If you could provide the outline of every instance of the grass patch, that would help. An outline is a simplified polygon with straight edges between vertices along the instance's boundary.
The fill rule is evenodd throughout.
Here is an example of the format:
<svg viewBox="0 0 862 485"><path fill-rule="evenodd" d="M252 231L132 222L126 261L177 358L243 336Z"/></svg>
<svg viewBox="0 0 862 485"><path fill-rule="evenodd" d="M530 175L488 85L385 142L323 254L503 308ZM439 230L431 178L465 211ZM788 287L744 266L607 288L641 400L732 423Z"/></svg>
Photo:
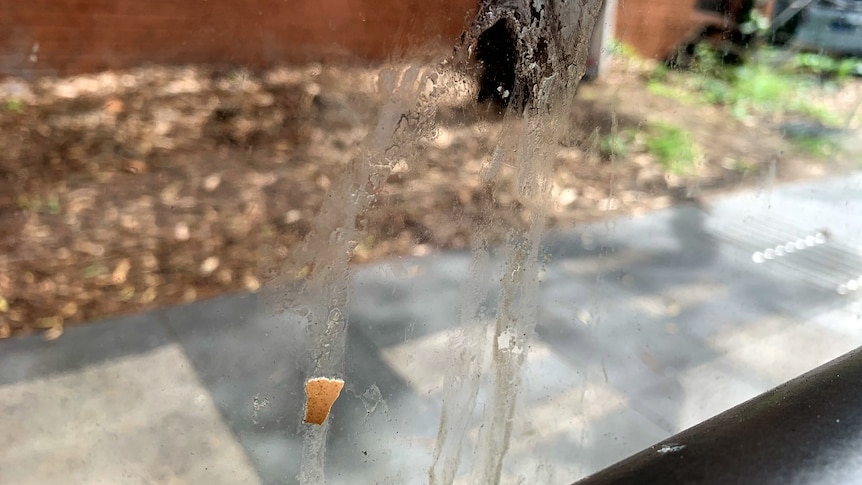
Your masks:
<svg viewBox="0 0 862 485"><path fill-rule="evenodd" d="M733 159L731 166L733 170L738 172L747 173L754 170L758 167L758 163L754 160L746 158L740 159Z"/></svg>
<svg viewBox="0 0 862 485"><path fill-rule="evenodd" d="M676 100L684 104L691 105L701 104L707 102L705 98L696 93L678 86L660 81L650 80L647 85L647 88L650 93L660 96Z"/></svg>
<svg viewBox="0 0 862 485"><path fill-rule="evenodd" d="M632 46L626 43L619 41L612 41L609 50L610 54L619 57L630 60L640 60L641 58L636 49Z"/></svg>
<svg viewBox="0 0 862 485"><path fill-rule="evenodd" d="M24 102L18 99L13 98L6 101L5 105L6 111L18 113L24 112L25 106Z"/></svg>
<svg viewBox="0 0 862 485"><path fill-rule="evenodd" d="M599 152L604 159L610 160L614 160L625 157L629 152L629 147L630 137L625 133L611 133L601 137L599 141Z"/></svg>
<svg viewBox="0 0 862 485"><path fill-rule="evenodd" d="M736 68L730 83L730 103L746 102L761 106L778 107L786 98L795 94L797 84L793 79L789 78L763 66L755 66L747 65Z"/></svg>
<svg viewBox="0 0 862 485"><path fill-rule="evenodd" d="M660 123L652 126L647 135L645 144L648 151L666 171L678 175L685 175L691 173L694 169L698 154L698 149L691 134L686 130L674 125L666 123Z"/></svg>
<svg viewBox="0 0 862 485"><path fill-rule="evenodd" d="M828 71L844 77L850 70L851 63L834 61L824 56L811 55L804 57L796 56L797 60L789 62L790 68L781 69L766 61L754 62L738 66L729 66L722 63L717 54L704 45L700 45L695 54L695 60L691 71L665 73L661 71L650 76L648 90L654 94L678 100L686 104L705 103L726 106L735 117L744 118L755 112L783 113L798 114L818 121L828 126L837 126L841 121L837 114L824 107L812 103L805 98L805 92L817 83L810 73ZM792 67L797 65L818 66L805 69ZM764 55L762 59L768 59L769 55Z"/></svg>
<svg viewBox="0 0 862 485"><path fill-rule="evenodd" d="M818 53L806 53L808 52L795 55L789 64L789 68L798 73L805 73L818 76L822 78L832 78L840 81L848 78L853 75L857 75L862 74L862 60L854 58L842 58L840 59Z"/></svg>
<svg viewBox="0 0 862 485"><path fill-rule="evenodd" d="M823 125L834 128L844 126L845 121L839 114L822 106L805 103L799 103L794 111L796 111L808 117L821 122Z"/></svg>
<svg viewBox="0 0 862 485"><path fill-rule="evenodd" d="M829 158L838 155L840 148L838 141L831 137L825 136L814 136L807 135L803 136L795 136L789 138L790 142L799 149L813 156L821 158Z"/></svg>

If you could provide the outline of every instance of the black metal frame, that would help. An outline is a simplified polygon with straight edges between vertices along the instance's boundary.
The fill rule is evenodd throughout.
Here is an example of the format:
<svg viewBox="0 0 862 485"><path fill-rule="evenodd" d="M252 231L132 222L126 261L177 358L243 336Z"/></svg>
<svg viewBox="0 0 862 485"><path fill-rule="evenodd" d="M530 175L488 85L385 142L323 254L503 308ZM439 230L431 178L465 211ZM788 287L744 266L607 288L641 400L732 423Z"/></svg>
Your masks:
<svg viewBox="0 0 862 485"><path fill-rule="evenodd" d="M622 484L862 484L862 347L636 454L604 470L577 482L578 485Z"/></svg>

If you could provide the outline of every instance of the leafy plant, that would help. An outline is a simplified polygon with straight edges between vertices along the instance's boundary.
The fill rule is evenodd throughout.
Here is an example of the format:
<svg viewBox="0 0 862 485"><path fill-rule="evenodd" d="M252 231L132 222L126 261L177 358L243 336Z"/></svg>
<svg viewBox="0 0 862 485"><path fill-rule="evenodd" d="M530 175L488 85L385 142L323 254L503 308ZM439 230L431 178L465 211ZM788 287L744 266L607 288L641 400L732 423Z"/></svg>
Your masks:
<svg viewBox="0 0 862 485"><path fill-rule="evenodd" d="M742 33L748 35L754 34L763 35L768 31L771 25L771 22L769 18L765 16L756 9L752 9L747 19L746 19L740 24L739 28Z"/></svg>
<svg viewBox="0 0 862 485"><path fill-rule="evenodd" d="M695 46L694 53L694 58L692 66L692 70L698 74L716 79L727 80L731 80L733 76L733 69L725 64L722 59L722 56L707 43L700 43Z"/></svg>
<svg viewBox="0 0 862 485"><path fill-rule="evenodd" d="M648 80L652 82L663 82L667 80L669 73L669 69L665 63L657 63L648 76Z"/></svg>
<svg viewBox="0 0 862 485"><path fill-rule="evenodd" d="M652 126L646 140L646 148L656 159L659 164L667 171L679 175L684 175L693 171L699 151L691 134L687 131L677 126L667 123L659 123Z"/></svg>

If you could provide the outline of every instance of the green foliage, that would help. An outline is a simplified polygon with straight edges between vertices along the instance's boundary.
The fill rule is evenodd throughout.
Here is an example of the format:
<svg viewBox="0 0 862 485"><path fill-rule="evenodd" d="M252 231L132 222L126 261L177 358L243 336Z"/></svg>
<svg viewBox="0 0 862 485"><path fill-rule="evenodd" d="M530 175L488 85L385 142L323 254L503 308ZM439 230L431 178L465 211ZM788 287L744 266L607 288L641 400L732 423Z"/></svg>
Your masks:
<svg viewBox="0 0 862 485"><path fill-rule="evenodd" d="M677 126L666 123L660 123L652 126L646 138L646 148L656 159L659 164L667 171L679 175L684 175L693 172L698 154L698 149L691 134L687 131Z"/></svg>
<svg viewBox="0 0 862 485"><path fill-rule="evenodd" d="M648 79L651 82L663 82L667 80L669 75L669 70L666 64L662 63L657 63L650 73Z"/></svg>
<svg viewBox="0 0 862 485"><path fill-rule="evenodd" d="M695 93L680 86L676 86L671 83L667 83L656 81L651 81L647 83L647 88L651 93L668 98L674 99L684 104L693 105L704 102L704 98L698 94L700 93Z"/></svg>
<svg viewBox="0 0 862 485"><path fill-rule="evenodd" d="M56 195L49 195L45 203L45 209L47 213L54 215L61 213L61 205L59 199Z"/></svg>
<svg viewBox="0 0 862 485"><path fill-rule="evenodd" d="M623 133L611 133L601 137L599 145L599 151L603 158L612 160L624 157L628 154L628 148L629 138Z"/></svg>
<svg viewBox="0 0 862 485"><path fill-rule="evenodd" d="M819 121L826 126L833 127L838 127L844 124L845 120L837 113L823 106L807 103L803 101L799 101L794 104L794 110L808 117Z"/></svg>
<svg viewBox="0 0 862 485"><path fill-rule="evenodd" d="M93 278L105 274L109 272L108 268L104 265L99 263L94 263L84 268L83 272L83 276L88 279Z"/></svg>
<svg viewBox="0 0 862 485"><path fill-rule="evenodd" d="M758 165L756 161L749 158L743 158L739 159L733 159L732 166L733 170L744 173L749 172L756 169Z"/></svg>
<svg viewBox="0 0 862 485"><path fill-rule="evenodd" d="M763 66L744 65L734 69L733 87L733 97L732 102L747 102L760 105L772 106L789 96L795 89L794 84L791 79Z"/></svg>
<svg viewBox="0 0 862 485"><path fill-rule="evenodd" d="M798 136L790 137L790 140L795 146L811 155L821 158L828 158L836 155L839 150L839 143L834 139L827 136L818 136L807 135L803 136Z"/></svg>
<svg viewBox="0 0 862 485"><path fill-rule="evenodd" d="M691 71L687 73L672 73L664 79L652 75L648 89L655 94L676 99L688 104L703 103L726 106L735 117L744 118L757 111L782 112L801 114L830 126L835 125L841 121L836 114L827 109L812 103L804 98L804 91L815 83L810 77L812 72L833 72L837 75L846 75L858 67L851 67L851 61L837 61L827 56L808 54L797 56L794 66L809 66L804 69L779 69L767 62L759 62L730 67L723 63L720 55L706 44L701 44L696 47ZM769 60L771 53L767 50L761 58Z"/></svg>
<svg viewBox="0 0 862 485"><path fill-rule="evenodd" d="M610 51L611 55L621 57L627 59L640 59L641 57L637 52L631 45L624 43L620 41L611 41Z"/></svg>
<svg viewBox="0 0 862 485"><path fill-rule="evenodd" d="M708 44L702 43L697 46L695 52L694 71L701 76L693 83L702 92L710 103L732 105L739 103L772 104L786 96L794 88L791 80L764 66L747 64L739 66L729 66L723 63L719 54L712 50Z"/></svg>
<svg viewBox="0 0 862 485"><path fill-rule="evenodd" d="M854 74L862 73L862 60L851 58L837 59L823 54L815 53L799 53L793 57L790 67L793 71L804 74L808 74L825 77L835 78L839 80L843 80Z"/></svg>
<svg viewBox="0 0 862 485"><path fill-rule="evenodd" d="M37 196L29 196L25 194L17 195L16 202L18 207L32 212L45 213L55 215L60 213L62 209L59 198L55 195L49 195L43 200Z"/></svg>
<svg viewBox="0 0 862 485"><path fill-rule="evenodd" d="M742 33L747 35L754 34L763 35L768 31L771 25L770 19L762 14L756 9L752 9L747 19L740 24L739 29Z"/></svg>
<svg viewBox="0 0 862 485"><path fill-rule="evenodd" d="M695 46L693 65L692 63L692 70L698 74L712 78L723 80L731 80L733 72L722 60L721 56L708 43L700 43Z"/></svg>
<svg viewBox="0 0 862 485"><path fill-rule="evenodd" d="M729 105L733 106L736 102L736 93L734 92L733 85L720 79L706 77L699 81L698 89L705 98L708 103L720 105Z"/></svg>
<svg viewBox="0 0 862 485"><path fill-rule="evenodd" d="M19 113L23 112L25 110L25 106L24 102L15 98L13 98L6 101L5 106L6 110L10 112L14 112Z"/></svg>

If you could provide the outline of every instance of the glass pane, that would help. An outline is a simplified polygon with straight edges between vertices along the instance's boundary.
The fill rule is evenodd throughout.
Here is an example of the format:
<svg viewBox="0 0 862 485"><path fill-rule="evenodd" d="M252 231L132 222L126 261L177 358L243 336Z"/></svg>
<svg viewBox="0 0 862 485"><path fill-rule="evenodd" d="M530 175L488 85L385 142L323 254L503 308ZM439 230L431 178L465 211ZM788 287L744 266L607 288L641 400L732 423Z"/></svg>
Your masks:
<svg viewBox="0 0 862 485"><path fill-rule="evenodd" d="M858 219L862 180L857 167L862 91L857 2L670 2L531 0L155 2L15 2L0 20L0 338L0 484L89 483L570 483L861 345L862 227Z"/></svg>

